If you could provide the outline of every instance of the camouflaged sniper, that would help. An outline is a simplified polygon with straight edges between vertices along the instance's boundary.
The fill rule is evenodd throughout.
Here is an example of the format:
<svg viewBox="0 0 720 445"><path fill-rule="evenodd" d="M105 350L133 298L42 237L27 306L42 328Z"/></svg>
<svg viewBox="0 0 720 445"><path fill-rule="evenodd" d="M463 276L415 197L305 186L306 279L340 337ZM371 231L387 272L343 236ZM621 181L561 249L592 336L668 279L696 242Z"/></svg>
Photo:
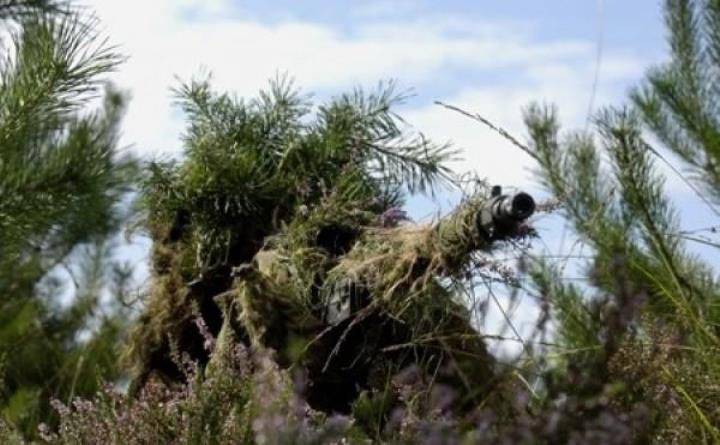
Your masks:
<svg viewBox="0 0 720 445"><path fill-rule="evenodd" d="M269 236L252 260L225 270L226 276L213 278L211 274L198 281L205 287L212 286L202 282L212 278L228 286L208 301L196 301L194 305L204 317L203 309L215 304L222 314L218 350L226 348L223 342L241 341L255 348L274 350L280 365L305 369L308 380L305 397L313 408L329 412L347 412L362 391L380 391L387 386L388 379L403 369L412 366L434 375L436 381L457 389L467 404L476 404L485 397L496 382L494 364L481 336L472 325L469 311L457 298L450 282L464 278L477 251L490 250L495 242L523 235L526 221L534 211L534 201L528 194L503 195L498 187L490 195L479 193L462 202L454 212L431 225L404 224L393 227L367 213L319 207L301 212L280 233ZM148 376L154 374L166 380L178 379L178 374L157 360L158 353L167 354L170 339L155 335L154 355L146 355L136 381L141 385ZM198 283L176 290L190 300ZM197 347L191 348L191 356L205 364L211 357L198 357ZM181 338L173 346L183 352ZM303 238L292 231L302 226Z"/></svg>

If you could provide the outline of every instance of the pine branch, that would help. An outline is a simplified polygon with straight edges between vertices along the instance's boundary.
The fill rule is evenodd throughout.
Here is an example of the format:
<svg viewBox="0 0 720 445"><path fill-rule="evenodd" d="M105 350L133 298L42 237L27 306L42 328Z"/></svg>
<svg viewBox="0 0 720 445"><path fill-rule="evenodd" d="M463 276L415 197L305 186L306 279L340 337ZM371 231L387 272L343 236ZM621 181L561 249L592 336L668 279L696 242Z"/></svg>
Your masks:
<svg viewBox="0 0 720 445"><path fill-rule="evenodd" d="M718 99L720 93L717 70L720 51L720 6L717 1L667 0L665 6L666 22L670 32L669 43L672 57L670 62L650 71L644 84L632 93L631 98L642 114L645 122L665 145L687 163L691 171L700 177L707 190L716 200L720 200L720 108Z"/></svg>
<svg viewBox="0 0 720 445"><path fill-rule="evenodd" d="M66 14L70 12L70 5L68 1L58 0L0 0L0 20L9 19L21 20L29 16L35 15L39 13L60 14Z"/></svg>
<svg viewBox="0 0 720 445"><path fill-rule="evenodd" d="M98 94L102 80L101 76L113 70L122 59L93 29L93 23L84 23L78 16L70 16L60 19L54 19L43 16L35 16L24 22L23 30L13 36L16 56L7 58L0 67L0 138L7 143L16 136L23 137L29 131L25 124L30 121L47 131L57 128L65 118Z"/></svg>

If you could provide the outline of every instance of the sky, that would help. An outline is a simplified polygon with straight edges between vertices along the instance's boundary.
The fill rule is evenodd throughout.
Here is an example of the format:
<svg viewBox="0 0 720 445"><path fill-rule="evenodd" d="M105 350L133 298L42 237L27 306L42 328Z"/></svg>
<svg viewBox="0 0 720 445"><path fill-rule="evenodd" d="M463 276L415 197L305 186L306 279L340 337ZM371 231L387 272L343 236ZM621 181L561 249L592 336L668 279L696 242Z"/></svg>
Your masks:
<svg viewBox="0 0 720 445"><path fill-rule="evenodd" d="M433 104L438 100L480 114L522 140L525 136L521 109L534 101L556 103L565 129L583 129L591 112L609 104L622 105L630 88L638 84L646 70L666 57L665 39L659 0L398 0L394 1L246 0L85 0L84 4L99 17L102 30L128 59L111 79L133 96L123 126L122 145L147 159L182 156L183 115L173 104L171 89L192 78L212 73L216 89L251 98L279 73L288 73L305 92L312 93L319 102L358 86L371 89L380 81L395 80L401 89L411 89L414 95L398 110L411 126L438 142L452 142L463 157L451 166L459 172L473 172L493 183L538 192L530 159L498 134L462 116ZM708 214L676 176L668 175L668 188L679 204L685 228L706 226ZM417 197L409 202L410 212L416 218L435 214L453 202L454 196L441 196L434 201ZM563 228L556 217L536 222L544 245L563 250ZM125 253L141 265L147 254L147 242L127 247Z"/></svg>
<svg viewBox="0 0 720 445"><path fill-rule="evenodd" d="M112 79L133 96L125 121L123 143L144 156L169 156L181 153L182 114L172 103L171 87L211 71L218 90L235 92L240 96L254 96L276 73L288 73L305 92L313 93L319 101L357 86L370 89L380 81L395 80L401 89L411 89L416 95L399 110L412 126L439 142L452 141L463 152L463 161L453 166L462 171L475 171L497 184L530 185L529 159L493 132L432 103L437 99L477 112L516 135L524 136L520 110L533 100L557 103L564 123L570 127L583 125L594 93L593 108L621 101L627 89L638 81L647 67L663 59L664 47L658 0L617 1L573 0L359 1L149 0L85 0L85 4L99 16L104 31L129 59ZM601 41L600 66L597 55Z"/></svg>

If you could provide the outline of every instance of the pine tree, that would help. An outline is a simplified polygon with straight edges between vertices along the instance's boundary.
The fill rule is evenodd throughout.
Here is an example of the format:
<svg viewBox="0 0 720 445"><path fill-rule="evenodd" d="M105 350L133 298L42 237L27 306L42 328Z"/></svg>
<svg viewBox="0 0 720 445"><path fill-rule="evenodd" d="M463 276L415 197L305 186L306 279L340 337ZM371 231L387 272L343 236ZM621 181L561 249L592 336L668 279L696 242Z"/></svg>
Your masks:
<svg viewBox="0 0 720 445"><path fill-rule="evenodd" d="M645 82L631 94L633 106L605 109L595 116L596 133L578 132L561 135L554 107L533 105L524 114L531 141L531 153L537 158L540 183L562 203L562 214L591 253L586 265L587 287L564 283L559 265L546 260L537 260L532 273L539 294L549 300L554 313L560 345L572 352L555 372L580 373L570 388L567 383L548 388L548 392L572 391L575 395L601 396L610 384L620 384L624 388L618 402L630 411L641 405L650 408L650 430L655 440L716 441L720 439L717 386L720 381L720 363L717 359L720 288L711 267L687 251L677 212L664 189L664 179L658 172L657 162L670 162L642 136L646 127L656 135L664 149L670 149L705 189L699 197L712 206L705 193L717 200L720 195L718 160L720 145L718 66L720 51L720 1L668 0L665 7L671 53L671 62L650 71ZM581 415L562 419L567 425L588 420Z"/></svg>
<svg viewBox="0 0 720 445"><path fill-rule="evenodd" d="M707 1L669 0L665 2L666 23L669 30L668 40L671 57L669 62L650 71L644 84L633 92L632 98L648 127L663 144L683 161L683 165L704 188L705 192L716 200L720 199L720 113L717 102L720 92L718 68L720 64L720 2L712 0Z"/></svg>
<svg viewBox="0 0 720 445"><path fill-rule="evenodd" d="M4 1L0 3L0 16L11 31L11 45L4 50L0 67L0 296L0 357L2 361L0 408L2 417L29 435L35 434L37 422L50 419L49 399L93 394L103 376L110 379L117 375L113 351L119 334L118 315L100 316L100 301L108 278L109 237L116 232L124 218L120 205L129 190L136 163L117 149L118 127L126 98L113 88L102 88L102 77L115 68L122 59L97 34L93 20L76 16L63 1ZM75 272L75 290L67 291L67 284L57 272L60 267ZM97 111L90 108L91 102L102 96L103 102Z"/></svg>

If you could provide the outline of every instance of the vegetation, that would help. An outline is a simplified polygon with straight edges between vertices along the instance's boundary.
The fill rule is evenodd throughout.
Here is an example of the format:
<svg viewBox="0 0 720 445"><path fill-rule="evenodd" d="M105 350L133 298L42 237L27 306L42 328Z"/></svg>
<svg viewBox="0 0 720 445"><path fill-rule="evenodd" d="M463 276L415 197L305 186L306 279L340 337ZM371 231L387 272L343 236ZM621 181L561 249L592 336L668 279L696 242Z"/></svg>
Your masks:
<svg viewBox="0 0 720 445"><path fill-rule="evenodd" d="M554 265L540 262L533 272L536 284L559 321L558 339L564 349L583 352L571 355L555 372L580 372L583 391L600 393L603 385L622 385L616 403L629 409L642 403L647 411L653 441L689 443L720 441L718 391L718 284L710 267L686 251L686 234L680 230L677 214L663 189L663 182L655 163L668 161L641 136L646 127L695 174L695 180L715 202L718 195L715 166L720 118L714 105L718 97L716 69L719 51L720 3L670 0L664 4L672 56L669 64L649 70L646 82L631 93L633 107L603 110L597 117L599 144L588 134L576 133L560 138L554 109L532 105L525 114L542 184L563 202L562 212L581 240L593 249L586 271L592 290L563 285ZM714 202L703 200L715 212ZM609 166L600 161L607 155Z"/></svg>
<svg viewBox="0 0 720 445"><path fill-rule="evenodd" d="M0 2L0 14L12 34L12 42L0 65L0 253L0 376L3 383L0 398L1 415L28 435L34 432L39 421L53 418L49 405L50 399L68 400L79 395L92 396L103 379L114 379L119 375L115 366L115 347L120 327L113 314L98 320L99 301L108 282L109 236L117 230L124 218L119 205L129 187L135 163L116 149L117 130L125 98L112 88L105 89L103 105L98 111L87 111L88 102L102 93L101 77L119 63L121 58L99 40L91 23L60 9L61 5L54 2ZM61 268L74 274L76 282L74 290L61 287ZM128 276L120 269L116 269L118 276ZM93 325L92 332L79 336Z"/></svg>
<svg viewBox="0 0 720 445"><path fill-rule="evenodd" d="M207 81L193 82L178 90L178 99L191 120L185 137L186 159L179 165L153 165L145 187L149 230L155 242L153 249L153 271L156 276L147 310L135 329L130 357L136 367L137 385L142 385L152 370L165 377L176 378L180 371L171 359L172 342L203 364L208 360L199 332L192 327L193 317L198 311L214 335L219 332L223 318L215 298L232 287L234 267L250 262L268 238L282 231L283 226L302 225L296 237L315 238L322 227L316 223L343 225L344 220L352 220L355 225L366 223L402 203L402 187L427 190L435 180L448 177L441 163L449 154L446 148L435 146L421 138L406 139L389 107L399 99L390 88L382 88L375 94L365 95L358 91L319 108L317 119L308 123L310 104L283 78L271 84L270 91L247 103L222 94L213 94ZM304 261L322 260L303 248ZM313 281L312 269L303 278ZM300 301L304 295L295 295L294 299Z"/></svg>
<svg viewBox="0 0 720 445"><path fill-rule="evenodd" d="M133 381L127 393L114 387L122 375L113 365L125 313L114 309L108 317L95 316L108 278L108 241L125 219L121 205L136 166L114 147L123 96L109 88L101 112L81 112L98 88L98 77L117 64L118 57L102 45L85 50L96 39L91 26L51 2L0 2L0 12L20 23L14 53L0 69L0 284L3 296L0 335L4 366L0 438L9 444L31 439L44 443L720 443L720 344L717 277L711 266L689 252L688 243L704 239L682 229L657 163L694 174L687 184L713 212L720 198L720 91L717 87L720 58L720 1L667 0L664 6L672 56L667 64L651 69L626 106L600 110L587 131L562 132L554 106L533 104L524 111L528 145L513 141L536 160L538 182L554 199L538 209L561 214L589 255L581 271L586 285L569 284L562 276L562 263L534 255L524 241L536 235L521 219L496 233L483 229L483 215L495 194L481 180L461 181L444 166L454 151L408 131L392 108L403 98L387 85L370 94L354 91L315 108L286 78L277 79L256 99L247 101L212 91L209 81L192 81L175 91L189 122L184 138L186 156L179 162L149 164L140 182L145 227L152 238L152 283L144 311L134 325L125 359ZM510 291L533 295L543 312L518 361L501 361L490 354L467 306L467 296L488 279L503 281ZM465 192L457 210L431 225L410 225L401 208L408 193L436 193L443 186ZM68 261L83 271L71 303L63 308L54 275ZM521 269L513 273L493 256L499 248L522 253ZM644 131L651 131L661 145L650 145ZM51 398L56 418L46 407Z"/></svg>

